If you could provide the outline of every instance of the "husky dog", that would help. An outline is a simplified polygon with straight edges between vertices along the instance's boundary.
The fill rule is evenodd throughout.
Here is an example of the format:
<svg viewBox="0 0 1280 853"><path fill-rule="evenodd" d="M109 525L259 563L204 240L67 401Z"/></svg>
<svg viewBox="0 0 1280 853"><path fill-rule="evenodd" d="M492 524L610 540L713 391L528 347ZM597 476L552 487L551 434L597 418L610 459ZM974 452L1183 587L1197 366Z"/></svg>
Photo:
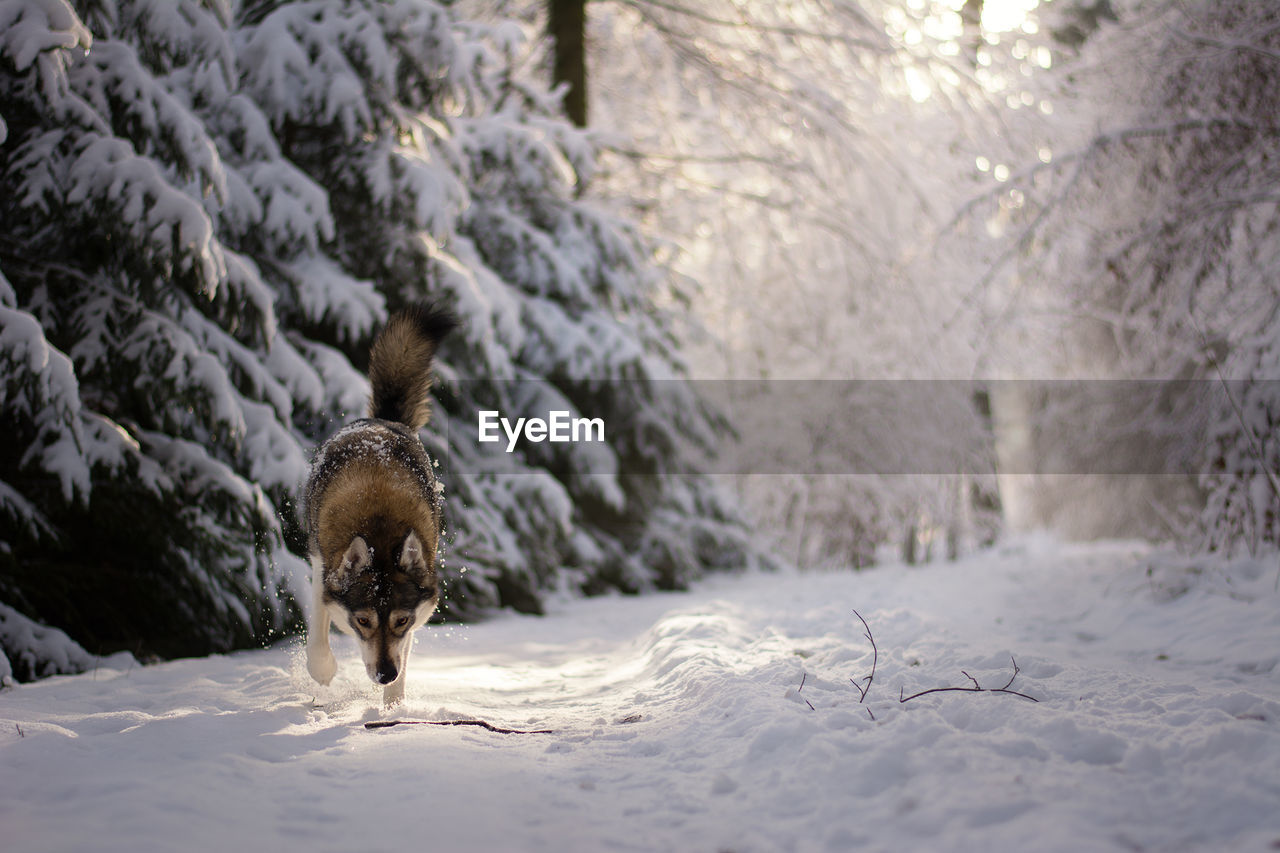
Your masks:
<svg viewBox="0 0 1280 853"><path fill-rule="evenodd" d="M313 596L307 634L307 668L317 682L328 685L338 669L328 640L331 621L357 638L367 673L375 683L384 685L383 700L387 706L401 701L413 631L429 619L440 600L435 561L442 514L442 502L431 462L417 434L429 418L428 394L432 380L431 363L439 341L456 325L451 315L431 306L416 305L394 314L374 342L370 354L369 377L372 388L368 418L357 420L335 433L315 452L305 496Z"/></svg>

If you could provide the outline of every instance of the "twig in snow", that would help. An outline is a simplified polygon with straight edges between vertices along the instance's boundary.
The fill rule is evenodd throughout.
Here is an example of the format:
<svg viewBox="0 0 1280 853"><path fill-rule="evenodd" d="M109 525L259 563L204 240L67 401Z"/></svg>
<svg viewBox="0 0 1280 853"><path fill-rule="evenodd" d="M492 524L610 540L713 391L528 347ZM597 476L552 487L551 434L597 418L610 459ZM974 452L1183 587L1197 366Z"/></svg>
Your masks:
<svg viewBox="0 0 1280 853"><path fill-rule="evenodd" d="M800 685L797 690L797 695L801 692L807 678L807 673L802 671L802 679ZM816 711L816 709L807 699L803 699L810 708L812 710Z"/></svg>
<svg viewBox="0 0 1280 853"><path fill-rule="evenodd" d="M875 674L878 661L878 648L868 624L857 610L853 608L853 612L864 626L864 635L871 644L873 651L873 660L870 674L863 679L866 685L860 685L853 678L849 679L860 692L860 703L864 704ZM866 708L870 719L875 722L874 715L870 708Z"/></svg>
<svg viewBox="0 0 1280 853"><path fill-rule="evenodd" d="M864 635L871 644L873 651L873 660L870 674L861 680L866 681L865 686L859 684L851 678L849 679L860 692L860 703L865 703L866 697L874 678L878 661L878 648L868 624L855 608L852 613L862 622L864 629Z"/></svg>
<svg viewBox="0 0 1280 853"><path fill-rule="evenodd" d="M553 734L554 730L520 730L497 727L485 721L476 719L477 720L454 720L436 721L414 720L397 720L371 721L364 724L366 730L379 729L402 725L466 726L474 726L483 728L492 732L504 734Z"/></svg>
<svg viewBox="0 0 1280 853"><path fill-rule="evenodd" d="M25 733L23 729L19 723L15 723L15 727L18 734L20 738L25 738Z"/></svg>
<svg viewBox="0 0 1280 853"><path fill-rule="evenodd" d="M961 672L973 683L974 687L945 687L928 689L909 696L903 696L904 689L900 688L900 703L904 703L928 694L944 692L989 692L1006 693L1024 698L1034 702L1039 702L1035 698L1026 694L1009 689L1019 673L1020 669L1015 660L1011 654L1011 661L1013 665L1013 673L1010 678L1002 688L982 688L977 680L966 672Z"/></svg>
<svg viewBox="0 0 1280 853"><path fill-rule="evenodd" d="M1011 661L1013 668L1013 672L1010 678L1001 690L1007 690L1012 684L1020 672L1020 668L1016 665L1016 660L1011 653ZM1038 701L1037 699L1032 701Z"/></svg>

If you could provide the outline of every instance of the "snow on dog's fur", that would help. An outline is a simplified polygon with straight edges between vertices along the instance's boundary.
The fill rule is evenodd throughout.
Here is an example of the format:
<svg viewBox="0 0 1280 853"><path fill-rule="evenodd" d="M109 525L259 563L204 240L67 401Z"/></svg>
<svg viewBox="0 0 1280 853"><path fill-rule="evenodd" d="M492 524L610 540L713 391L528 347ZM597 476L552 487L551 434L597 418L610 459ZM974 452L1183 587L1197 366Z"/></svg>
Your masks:
<svg viewBox="0 0 1280 853"><path fill-rule="evenodd" d="M430 306L415 305L392 316L372 346L369 373L372 390L368 416L341 429L317 449L305 493L313 596L307 635L307 668L314 680L328 685L338 668L327 638L331 622L357 638L368 676L384 687L384 704L401 701L413 631L429 619L440 600L436 558L442 508L431 461L417 435L429 418L428 395L432 380L431 363L439 342L456 324L448 314Z"/></svg>

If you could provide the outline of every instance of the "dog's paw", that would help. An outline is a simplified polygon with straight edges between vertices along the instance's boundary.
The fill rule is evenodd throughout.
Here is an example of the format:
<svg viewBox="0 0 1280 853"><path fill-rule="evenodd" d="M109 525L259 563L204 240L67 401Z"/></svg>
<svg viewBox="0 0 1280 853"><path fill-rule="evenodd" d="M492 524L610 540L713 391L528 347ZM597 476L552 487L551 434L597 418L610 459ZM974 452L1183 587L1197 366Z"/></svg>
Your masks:
<svg viewBox="0 0 1280 853"><path fill-rule="evenodd" d="M307 648L307 669L312 678L320 684L327 686L335 676L338 668L336 659L331 651Z"/></svg>

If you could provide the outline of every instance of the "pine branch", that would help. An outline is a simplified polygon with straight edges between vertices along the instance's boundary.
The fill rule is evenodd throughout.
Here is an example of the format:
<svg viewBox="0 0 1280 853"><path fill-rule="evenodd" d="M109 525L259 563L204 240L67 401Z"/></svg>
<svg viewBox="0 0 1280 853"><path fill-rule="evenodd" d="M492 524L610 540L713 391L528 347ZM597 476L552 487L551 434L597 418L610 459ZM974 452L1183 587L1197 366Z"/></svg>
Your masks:
<svg viewBox="0 0 1280 853"><path fill-rule="evenodd" d="M990 692L1011 694L1035 702L1040 700L1026 694L1009 689L1020 672L1015 660L1011 654L1011 661L1013 665L1013 674L1002 688L983 688L976 679L963 670L962 674L973 683L974 687L944 687L928 689L909 696L903 696L904 689L900 688L900 704L929 694L945 692Z"/></svg>

